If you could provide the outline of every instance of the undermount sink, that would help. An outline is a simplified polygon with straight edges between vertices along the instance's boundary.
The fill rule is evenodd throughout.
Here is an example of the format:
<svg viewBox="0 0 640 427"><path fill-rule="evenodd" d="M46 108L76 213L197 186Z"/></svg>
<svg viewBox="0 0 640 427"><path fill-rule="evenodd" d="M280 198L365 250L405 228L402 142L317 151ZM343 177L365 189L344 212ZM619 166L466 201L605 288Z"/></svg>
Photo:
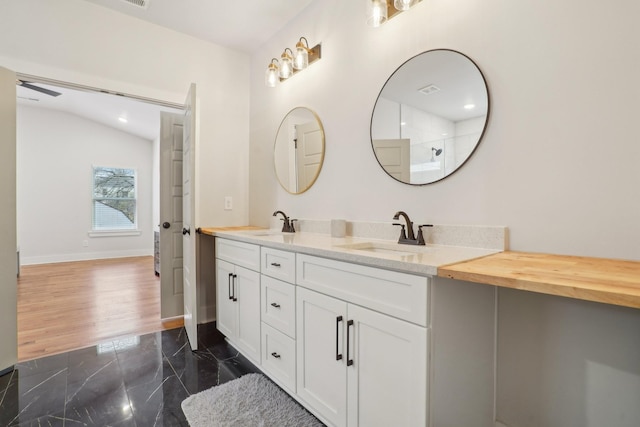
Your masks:
<svg viewBox="0 0 640 427"><path fill-rule="evenodd" d="M395 255L405 256L426 253L432 250L432 249L425 246L421 246L401 245L396 243L374 242L364 242L359 243L340 245L336 245L336 247L351 250L363 251L375 253Z"/></svg>

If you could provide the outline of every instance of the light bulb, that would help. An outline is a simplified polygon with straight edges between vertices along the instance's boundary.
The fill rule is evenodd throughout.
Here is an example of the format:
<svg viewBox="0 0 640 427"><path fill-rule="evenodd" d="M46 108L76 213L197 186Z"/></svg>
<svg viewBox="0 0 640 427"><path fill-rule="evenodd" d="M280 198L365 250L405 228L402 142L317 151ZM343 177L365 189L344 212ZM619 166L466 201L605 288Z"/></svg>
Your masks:
<svg viewBox="0 0 640 427"><path fill-rule="evenodd" d="M410 9L414 4L416 0L394 0L394 6L397 10L401 11L405 11Z"/></svg>
<svg viewBox="0 0 640 427"><path fill-rule="evenodd" d="M368 0L367 23L370 26L375 27L379 26L387 20L387 0Z"/></svg>
<svg viewBox="0 0 640 427"><path fill-rule="evenodd" d="M281 64L279 73L279 77L285 79L289 78L293 74L292 61L292 56L287 53L288 47L281 56Z"/></svg>
<svg viewBox="0 0 640 427"><path fill-rule="evenodd" d="M307 40L303 37L296 45L296 52L293 64L293 66L296 70L300 70L304 69L308 67L308 47L303 43L302 39Z"/></svg>
<svg viewBox="0 0 640 427"><path fill-rule="evenodd" d="M278 80L278 66L272 61L278 61L274 58L267 68L265 75L265 85L268 87L275 87Z"/></svg>

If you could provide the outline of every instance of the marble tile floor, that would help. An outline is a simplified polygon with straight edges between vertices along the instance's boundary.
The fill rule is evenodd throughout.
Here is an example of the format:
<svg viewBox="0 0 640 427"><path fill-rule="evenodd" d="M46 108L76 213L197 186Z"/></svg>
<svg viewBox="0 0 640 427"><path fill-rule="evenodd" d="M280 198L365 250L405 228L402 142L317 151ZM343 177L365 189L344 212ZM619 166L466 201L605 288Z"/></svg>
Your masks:
<svg viewBox="0 0 640 427"><path fill-rule="evenodd" d="M215 329L215 323L199 325L198 336L200 350L192 352L188 345L184 328L170 330L107 342L96 346L20 363L16 365L13 372L0 376L0 426L123 426L146 427L188 426L180 406L181 402L190 395L234 379L251 372L260 372L257 368L224 341L224 337Z"/></svg>

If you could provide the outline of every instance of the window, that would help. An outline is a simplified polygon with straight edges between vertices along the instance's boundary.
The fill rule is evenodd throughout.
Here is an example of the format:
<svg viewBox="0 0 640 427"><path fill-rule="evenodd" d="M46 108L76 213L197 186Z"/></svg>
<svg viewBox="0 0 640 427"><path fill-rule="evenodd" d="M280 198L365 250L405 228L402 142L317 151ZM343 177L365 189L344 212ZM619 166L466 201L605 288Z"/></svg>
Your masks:
<svg viewBox="0 0 640 427"><path fill-rule="evenodd" d="M93 167L93 231L132 230L137 229L136 201L136 170L108 167Z"/></svg>

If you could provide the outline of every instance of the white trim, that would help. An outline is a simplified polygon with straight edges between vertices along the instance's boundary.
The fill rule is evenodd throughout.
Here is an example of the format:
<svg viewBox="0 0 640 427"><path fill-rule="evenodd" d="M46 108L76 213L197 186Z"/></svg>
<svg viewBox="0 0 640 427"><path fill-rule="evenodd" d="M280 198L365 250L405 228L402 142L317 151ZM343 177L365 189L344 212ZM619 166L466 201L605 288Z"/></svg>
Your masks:
<svg viewBox="0 0 640 427"><path fill-rule="evenodd" d="M21 256L21 266L30 265L65 262L93 260L98 259L107 259L146 256L153 256L153 248L148 249L144 249L120 251L110 251L87 253L77 253L61 254L27 257ZM151 269L151 274L153 274L153 270Z"/></svg>
<svg viewBox="0 0 640 427"><path fill-rule="evenodd" d="M135 229L137 230L108 230L100 231L96 230L88 231L89 237L113 237L134 236L138 236L142 234L142 231Z"/></svg>
<svg viewBox="0 0 640 427"><path fill-rule="evenodd" d="M184 317L184 315L177 315L179 316L174 316L165 318L161 318L161 321L164 322L172 321L185 318Z"/></svg>

